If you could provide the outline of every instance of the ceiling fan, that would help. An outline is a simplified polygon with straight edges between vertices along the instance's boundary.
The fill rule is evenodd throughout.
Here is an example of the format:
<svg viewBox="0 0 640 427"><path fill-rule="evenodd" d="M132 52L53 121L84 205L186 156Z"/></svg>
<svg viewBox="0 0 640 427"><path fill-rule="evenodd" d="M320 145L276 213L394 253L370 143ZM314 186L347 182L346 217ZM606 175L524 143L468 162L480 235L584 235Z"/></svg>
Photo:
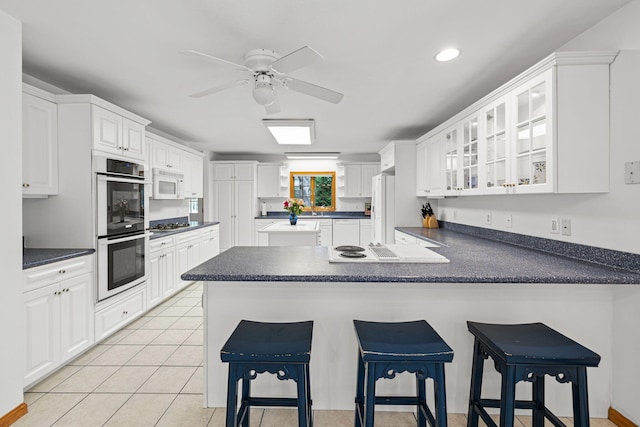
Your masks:
<svg viewBox="0 0 640 427"><path fill-rule="evenodd" d="M250 73L251 77L233 81L189 95L191 97L198 98L238 86L254 84L252 92L253 97L257 103L265 107L267 114L281 112L274 83L282 87L336 104L343 98L343 94L311 83L290 77L286 74L299 69L305 67L323 58L318 52L308 46L304 46L286 55L282 56L270 49L257 49L251 50L244 55L244 65L239 64L219 58L194 50L184 50L179 52L182 54L203 59L218 64L227 66Z"/></svg>

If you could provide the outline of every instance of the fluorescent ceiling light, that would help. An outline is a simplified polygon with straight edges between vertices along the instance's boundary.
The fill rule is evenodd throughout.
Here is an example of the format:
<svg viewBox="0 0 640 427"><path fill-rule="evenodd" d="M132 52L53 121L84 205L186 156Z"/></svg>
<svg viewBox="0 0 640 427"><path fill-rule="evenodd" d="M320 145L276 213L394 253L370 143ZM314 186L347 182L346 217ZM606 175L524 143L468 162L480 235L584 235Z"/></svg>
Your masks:
<svg viewBox="0 0 640 427"><path fill-rule="evenodd" d="M459 56L460 52L458 49L454 48L448 48L442 50L435 55L435 60L439 62L444 62L452 60Z"/></svg>
<svg viewBox="0 0 640 427"><path fill-rule="evenodd" d="M278 144L287 145L309 145L313 143L315 138L315 125L313 119L263 119L263 124L267 127Z"/></svg>
<svg viewBox="0 0 640 427"><path fill-rule="evenodd" d="M312 159L316 160L321 159L337 159L340 153L334 152L307 152L309 153L301 152L284 152L286 158L291 160Z"/></svg>

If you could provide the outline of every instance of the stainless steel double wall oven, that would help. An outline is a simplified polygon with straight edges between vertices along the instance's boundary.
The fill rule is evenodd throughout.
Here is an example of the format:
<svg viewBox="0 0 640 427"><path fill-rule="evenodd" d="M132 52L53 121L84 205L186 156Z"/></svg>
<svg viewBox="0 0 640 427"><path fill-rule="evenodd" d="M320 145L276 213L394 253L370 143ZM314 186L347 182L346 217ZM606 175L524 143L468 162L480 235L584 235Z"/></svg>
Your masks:
<svg viewBox="0 0 640 427"><path fill-rule="evenodd" d="M145 232L145 187L144 166L136 163L105 157L94 157L94 166L96 182L98 292L98 302L142 283L146 280L145 259L149 233Z"/></svg>

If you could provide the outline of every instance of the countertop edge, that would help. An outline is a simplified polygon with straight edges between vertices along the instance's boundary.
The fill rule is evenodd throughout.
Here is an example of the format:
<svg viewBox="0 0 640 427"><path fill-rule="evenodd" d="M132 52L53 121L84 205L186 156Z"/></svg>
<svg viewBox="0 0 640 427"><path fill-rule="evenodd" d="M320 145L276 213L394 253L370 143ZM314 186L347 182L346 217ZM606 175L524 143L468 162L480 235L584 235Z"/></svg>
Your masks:
<svg viewBox="0 0 640 427"><path fill-rule="evenodd" d="M23 270L67 260L95 253L95 249L80 249L46 248L25 248L23 251ZM24 261L28 257L38 257L38 259L28 261ZM59 253L55 255L49 254L54 251ZM42 254L40 258L38 253ZM26 254L31 253L30 256Z"/></svg>

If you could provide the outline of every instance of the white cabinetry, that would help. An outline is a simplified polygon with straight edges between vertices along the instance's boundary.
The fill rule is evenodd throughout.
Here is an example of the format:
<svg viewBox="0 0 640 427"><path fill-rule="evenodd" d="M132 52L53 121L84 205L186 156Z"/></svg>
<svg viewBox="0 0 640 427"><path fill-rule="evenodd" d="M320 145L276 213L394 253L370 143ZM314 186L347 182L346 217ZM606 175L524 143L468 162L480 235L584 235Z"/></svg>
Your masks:
<svg viewBox="0 0 640 427"><path fill-rule="evenodd" d="M329 219L319 219L315 218L319 223L319 227L320 231L318 235L318 246L322 246L331 247L333 246L333 220Z"/></svg>
<svg viewBox="0 0 640 427"><path fill-rule="evenodd" d="M93 148L101 151L115 154L134 159L145 160L144 137L146 124L136 122L99 106L93 105L92 110L93 134Z"/></svg>
<svg viewBox="0 0 640 427"><path fill-rule="evenodd" d="M182 162L183 160L183 150L170 144L163 142L159 137L147 133L147 141L151 151L151 167L176 172L182 172L183 168Z"/></svg>
<svg viewBox="0 0 640 427"><path fill-rule="evenodd" d="M386 173L391 173L395 171L395 152L393 144L389 144L380 151L379 152L381 160L381 172Z"/></svg>
<svg viewBox="0 0 640 427"><path fill-rule="evenodd" d="M359 219L359 240L360 246L368 246L372 241L372 221L369 219Z"/></svg>
<svg viewBox="0 0 640 427"><path fill-rule="evenodd" d="M155 306L165 298L173 294L176 288L175 261L175 249L172 235L166 237L150 241L150 274L147 283L147 294L149 307Z"/></svg>
<svg viewBox="0 0 640 427"><path fill-rule="evenodd" d="M288 177L284 172L285 166L279 163L259 163L257 167L257 197L262 198L288 197Z"/></svg>
<svg viewBox="0 0 640 427"><path fill-rule="evenodd" d="M358 219L333 219L333 233L332 246L351 245L360 245L360 225Z"/></svg>
<svg viewBox="0 0 640 427"><path fill-rule="evenodd" d="M95 315L95 328L96 342L101 340L109 336L141 315L146 309L146 287L142 286L137 286L106 300L98 306Z"/></svg>
<svg viewBox="0 0 640 427"><path fill-rule="evenodd" d="M187 271L200 264L201 235L197 229L193 231L177 234L175 237L176 246L175 253L176 251L177 281L177 290L181 289L191 282L180 279L180 276Z"/></svg>
<svg viewBox="0 0 640 427"><path fill-rule="evenodd" d="M444 147L444 140L442 134L438 134L418 143L416 147L416 196L421 197L442 197L444 194L444 157L443 153Z"/></svg>
<svg viewBox="0 0 640 427"><path fill-rule="evenodd" d="M395 244L406 244L404 245L413 244L417 244L419 240L415 237L399 231L397 230L396 229L394 234L395 240Z"/></svg>
<svg viewBox="0 0 640 427"><path fill-rule="evenodd" d="M379 173L379 165L376 163L342 163L343 171L343 197L347 198L352 197L352 198L371 197L372 195L372 180L373 176Z"/></svg>
<svg viewBox="0 0 640 427"><path fill-rule="evenodd" d="M206 261L216 256L220 253L220 247L219 226L215 225L217 226L205 228L201 233L200 260L201 263Z"/></svg>
<svg viewBox="0 0 640 427"><path fill-rule="evenodd" d="M554 193L593 193L609 191L609 66L618 52L559 52L553 54L425 135L424 140L441 133L445 135L443 158L444 168L445 195Z"/></svg>
<svg viewBox="0 0 640 427"><path fill-rule="evenodd" d="M93 294L94 290L93 269L93 255L25 270L24 290L31 289L23 293L26 337L25 368L25 386L32 384L67 361L78 355L94 343L93 312Z"/></svg>
<svg viewBox="0 0 640 427"><path fill-rule="evenodd" d="M184 178L184 192L185 198L203 198L203 159L202 155L195 154L188 152L183 152Z"/></svg>
<svg viewBox="0 0 640 427"><path fill-rule="evenodd" d="M22 161L23 166L22 170L23 180L22 188L23 196L43 196L54 195L58 193L58 141L57 118L57 106L54 101L55 97L24 84L22 97L23 101L22 110L23 114Z"/></svg>
<svg viewBox="0 0 640 427"><path fill-rule="evenodd" d="M214 170L214 219L220 222L220 250L223 251L235 245L248 246L253 245L254 237L254 219L257 213L256 192L256 170L257 162L212 162Z"/></svg>

